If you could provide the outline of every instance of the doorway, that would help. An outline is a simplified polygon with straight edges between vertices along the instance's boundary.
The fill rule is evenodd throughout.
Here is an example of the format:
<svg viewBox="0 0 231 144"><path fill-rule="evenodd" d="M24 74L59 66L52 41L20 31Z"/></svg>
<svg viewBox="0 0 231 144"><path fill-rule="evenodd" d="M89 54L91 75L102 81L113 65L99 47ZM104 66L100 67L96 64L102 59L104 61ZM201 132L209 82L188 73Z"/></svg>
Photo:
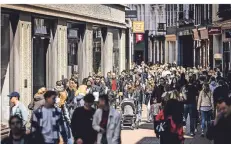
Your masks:
<svg viewBox="0 0 231 144"><path fill-rule="evenodd" d="M46 79L47 73L46 75L47 58L46 58L48 46L49 46L49 38L46 38L38 36L33 38L33 94L35 94L38 90L38 89L42 87L46 87Z"/></svg>
<svg viewBox="0 0 231 144"><path fill-rule="evenodd" d="M144 51L140 51L136 50L134 53L134 57L136 57L134 59L136 64L140 65L143 60L144 62Z"/></svg>

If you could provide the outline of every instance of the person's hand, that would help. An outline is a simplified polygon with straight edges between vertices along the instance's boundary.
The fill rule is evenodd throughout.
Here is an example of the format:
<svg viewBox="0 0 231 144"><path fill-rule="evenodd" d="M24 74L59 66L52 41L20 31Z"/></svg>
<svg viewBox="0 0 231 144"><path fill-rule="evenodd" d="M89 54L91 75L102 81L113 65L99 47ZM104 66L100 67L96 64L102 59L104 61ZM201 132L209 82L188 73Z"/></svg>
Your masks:
<svg viewBox="0 0 231 144"><path fill-rule="evenodd" d="M76 140L76 144L83 144L82 138L81 140L80 138Z"/></svg>
<svg viewBox="0 0 231 144"><path fill-rule="evenodd" d="M217 112L217 115L214 121L214 125L216 125L221 118L223 117L223 113L219 112L218 114Z"/></svg>
<svg viewBox="0 0 231 144"><path fill-rule="evenodd" d="M105 133L105 130L102 128L100 128L100 133Z"/></svg>

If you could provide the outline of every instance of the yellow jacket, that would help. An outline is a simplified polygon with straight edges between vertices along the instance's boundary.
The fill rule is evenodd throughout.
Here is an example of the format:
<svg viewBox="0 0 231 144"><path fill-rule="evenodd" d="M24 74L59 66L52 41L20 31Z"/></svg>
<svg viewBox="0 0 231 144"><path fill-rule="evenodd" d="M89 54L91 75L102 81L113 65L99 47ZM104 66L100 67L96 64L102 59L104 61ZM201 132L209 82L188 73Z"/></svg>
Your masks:
<svg viewBox="0 0 231 144"><path fill-rule="evenodd" d="M84 95L85 96L87 92L87 86L85 85L80 85L78 89L75 93L75 96L78 96L80 93Z"/></svg>

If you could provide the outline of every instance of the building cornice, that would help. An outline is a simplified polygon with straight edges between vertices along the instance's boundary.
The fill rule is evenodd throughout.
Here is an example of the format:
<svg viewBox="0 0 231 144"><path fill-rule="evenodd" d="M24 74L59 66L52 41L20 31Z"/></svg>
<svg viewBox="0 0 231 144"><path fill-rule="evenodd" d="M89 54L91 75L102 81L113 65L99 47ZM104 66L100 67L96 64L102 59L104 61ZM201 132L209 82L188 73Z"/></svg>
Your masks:
<svg viewBox="0 0 231 144"><path fill-rule="evenodd" d="M53 8L50 8L43 5L21 4L2 4L1 7L4 8L13 9L21 11L28 12L50 16L59 17L68 19L73 20L87 22L102 25L115 27L122 28L126 28L126 23L122 23L120 22L107 19L98 18L89 16L88 15L84 15L73 13L66 11L61 10Z"/></svg>

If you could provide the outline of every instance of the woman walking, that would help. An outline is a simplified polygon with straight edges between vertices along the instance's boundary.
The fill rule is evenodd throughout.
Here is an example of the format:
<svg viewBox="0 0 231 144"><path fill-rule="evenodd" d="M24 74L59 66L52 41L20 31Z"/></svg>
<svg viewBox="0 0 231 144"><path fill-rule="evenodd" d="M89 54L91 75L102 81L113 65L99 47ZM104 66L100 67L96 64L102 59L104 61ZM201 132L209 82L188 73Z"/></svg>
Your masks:
<svg viewBox="0 0 231 144"><path fill-rule="evenodd" d="M209 122L210 123L212 115L213 109L214 111L213 98L212 93L209 87L209 84L205 83L204 85L203 83L203 88L199 95L198 101L197 110L200 111L201 115L201 126L202 130L201 132L201 136L204 136L204 132L206 127L206 122L208 127Z"/></svg>

